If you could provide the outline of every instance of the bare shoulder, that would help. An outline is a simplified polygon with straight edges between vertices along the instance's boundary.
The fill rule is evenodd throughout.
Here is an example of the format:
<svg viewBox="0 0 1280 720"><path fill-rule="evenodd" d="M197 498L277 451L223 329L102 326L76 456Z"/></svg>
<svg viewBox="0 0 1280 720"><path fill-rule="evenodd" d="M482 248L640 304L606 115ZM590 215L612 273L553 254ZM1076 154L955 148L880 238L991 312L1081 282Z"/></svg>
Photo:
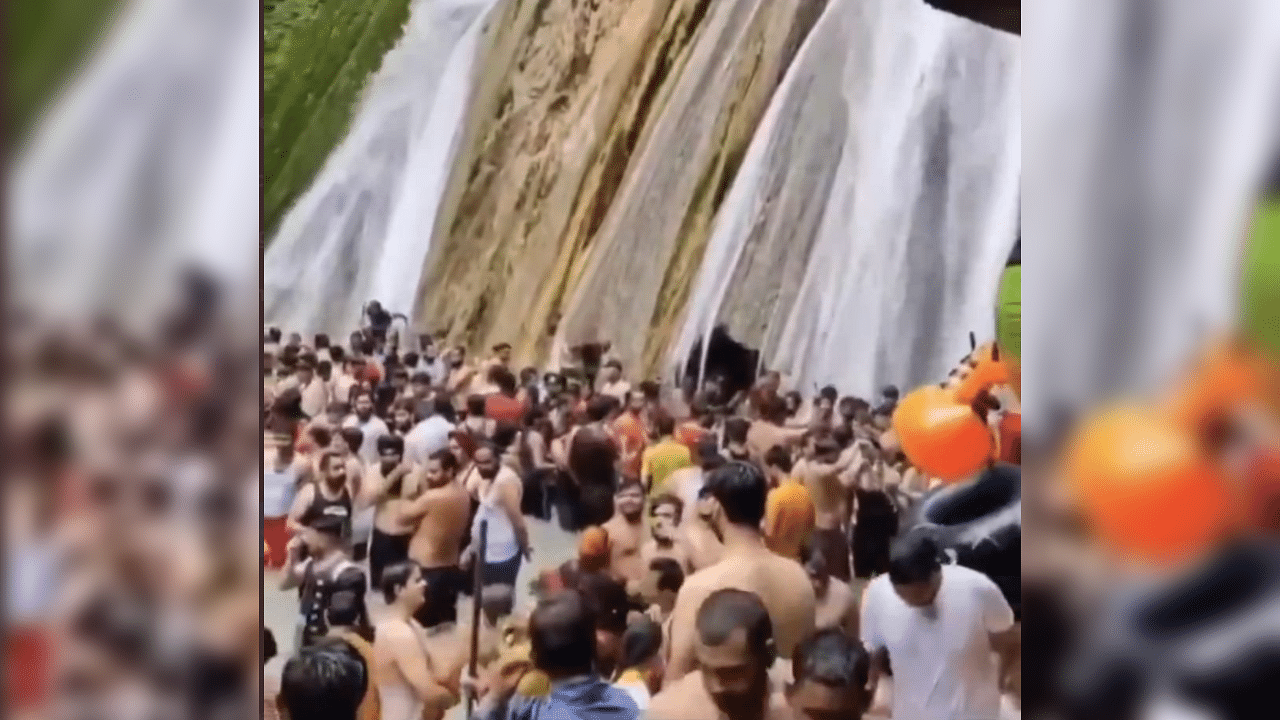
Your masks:
<svg viewBox="0 0 1280 720"><path fill-rule="evenodd" d="M705 694L702 688L702 680L700 672L694 671L687 674L679 680L665 687L651 699L645 716L647 720L687 720L693 717L699 717L698 712L704 704Z"/></svg>

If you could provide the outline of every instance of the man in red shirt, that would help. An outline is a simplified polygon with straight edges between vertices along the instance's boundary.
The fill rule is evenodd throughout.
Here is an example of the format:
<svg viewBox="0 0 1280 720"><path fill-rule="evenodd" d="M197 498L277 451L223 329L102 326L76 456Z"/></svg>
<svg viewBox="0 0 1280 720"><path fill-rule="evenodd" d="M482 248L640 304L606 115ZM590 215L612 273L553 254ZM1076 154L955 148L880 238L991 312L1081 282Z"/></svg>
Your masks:
<svg viewBox="0 0 1280 720"><path fill-rule="evenodd" d="M695 398L690 405L690 417L679 425L675 432L675 440L689 448L691 454L696 455L699 442L711 433L711 427L714 422L714 417L700 398Z"/></svg>
<svg viewBox="0 0 1280 720"><path fill-rule="evenodd" d="M504 422L522 426L527 410L526 404L517 397L518 391L518 382L514 374L504 366L496 366L491 372L491 376L499 391L488 396L485 401L485 416L496 422Z"/></svg>

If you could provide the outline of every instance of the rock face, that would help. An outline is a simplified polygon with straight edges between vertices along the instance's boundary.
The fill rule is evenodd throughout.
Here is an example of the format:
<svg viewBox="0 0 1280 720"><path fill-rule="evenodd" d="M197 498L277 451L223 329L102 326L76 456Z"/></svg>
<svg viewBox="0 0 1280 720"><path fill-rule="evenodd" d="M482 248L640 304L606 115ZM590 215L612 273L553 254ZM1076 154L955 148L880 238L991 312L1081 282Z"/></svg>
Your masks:
<svg viewBox="0 0 1280 720"><path fill-rule="evenodd" d="M713 220L759 122L797 49L826 4L820 0L507 0L495 10L482 50L482 71L468 111L469 125L442 203L416 305L415 322L425 329L440 330L474 347L508 340L520 358L539 361L561 347L587 341L610 340L627 364L659 365L696 273Z"/></svg>
<svg viewBox="0 0 1280 720"><path fill-rule="evenodd" d="M880 0L542 0L506 0L496 11L482 53L481 83L468 110L469 126L440 209L414 315L421 329L440 330L476 349L507 340L523 361L558 359L574 344L608 341L633 374L672 376L700 339L719 324L801 385L830 382L868 396L882 383L912 384L942 373L967 351L968 332L992 333L996 280L1016 235L1020 150L1019 39L915 3Z"/></svg>

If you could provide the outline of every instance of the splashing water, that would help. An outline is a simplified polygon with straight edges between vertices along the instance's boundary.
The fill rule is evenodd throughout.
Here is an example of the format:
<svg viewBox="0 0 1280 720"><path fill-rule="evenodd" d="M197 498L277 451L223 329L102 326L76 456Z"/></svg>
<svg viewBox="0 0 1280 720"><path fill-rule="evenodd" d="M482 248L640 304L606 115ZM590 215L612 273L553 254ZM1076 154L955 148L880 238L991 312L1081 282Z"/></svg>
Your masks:
<svg viewBox="0 0 1280 720"><path fill-rule="evenodd" d="M968 351L968 332L991 336L998 274L1015 240L1021 163L1019 40L917 4L884 0L832 0L773 101L718 218L671 362L677 368L697 342L722 322L738 340L761 347L766 365L788 374L796 387L833 383L843 391L869 396L884 383L907 386L939 377Z"/></svg>
<svg viewBox="0 0 1280 720"><path fill-rule="evenodd" d="M372 79L349 133L323 167L313 184L286 216L263 261L263 308L266 321L294 331L339 333L357 325L364 302L377 298L389 312L409 314L428 249L435 215L464 118L481 27L493 0L416 0L404 34Z"/></svg>

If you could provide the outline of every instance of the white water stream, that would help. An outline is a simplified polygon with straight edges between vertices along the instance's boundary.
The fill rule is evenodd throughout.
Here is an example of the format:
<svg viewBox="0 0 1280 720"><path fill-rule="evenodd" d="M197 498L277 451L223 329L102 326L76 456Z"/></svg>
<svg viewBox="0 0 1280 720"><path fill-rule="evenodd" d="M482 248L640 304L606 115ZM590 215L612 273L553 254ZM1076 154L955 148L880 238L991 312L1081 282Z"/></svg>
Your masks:
<svg viewBox="0 0 1280 720"><path fill-rule="evenodd" d="M287 213L263 260L263 308L266 321L292 331L341 333L356 326L364 303L377 298L388 311L409 315L430 242L433 222L464 120L481 26L494 0L414 0L404 35L371 79L348 135L331 155L310 188Z"/></svg>
<svg viewBox="0 0 1280 720"><path fill-rule="evenodd" d="M765 364L786 373L797 388L832 382L844 392L870 397L882 384L909 386L941 375L968 351L968 332L991 336L998 274L1016 238L1021 164L1020 41L916 3L897 0L832 0L790 70L754 140L718 218L687 312L684 330L672 350L672 366L679 366L697 341L723 321L736 337L763 350ZM768 270L756 259L762 251L778 257ZM842 127L813 122L814 117L842 119Z"/></svg>
<svg viewBox="0 0 1280 720"><path fill-rule="evenodd" d="M250 299L257 281L259 251L257 185L243 180L258 173L260 5L252 0L136 0L122 9L120 19L45 116L13 166L8 204L11 251L9 271L18 297L49 314L71 319L112 309L139 320L165 300L180 267L193 264L211 270Z"/></svg>

